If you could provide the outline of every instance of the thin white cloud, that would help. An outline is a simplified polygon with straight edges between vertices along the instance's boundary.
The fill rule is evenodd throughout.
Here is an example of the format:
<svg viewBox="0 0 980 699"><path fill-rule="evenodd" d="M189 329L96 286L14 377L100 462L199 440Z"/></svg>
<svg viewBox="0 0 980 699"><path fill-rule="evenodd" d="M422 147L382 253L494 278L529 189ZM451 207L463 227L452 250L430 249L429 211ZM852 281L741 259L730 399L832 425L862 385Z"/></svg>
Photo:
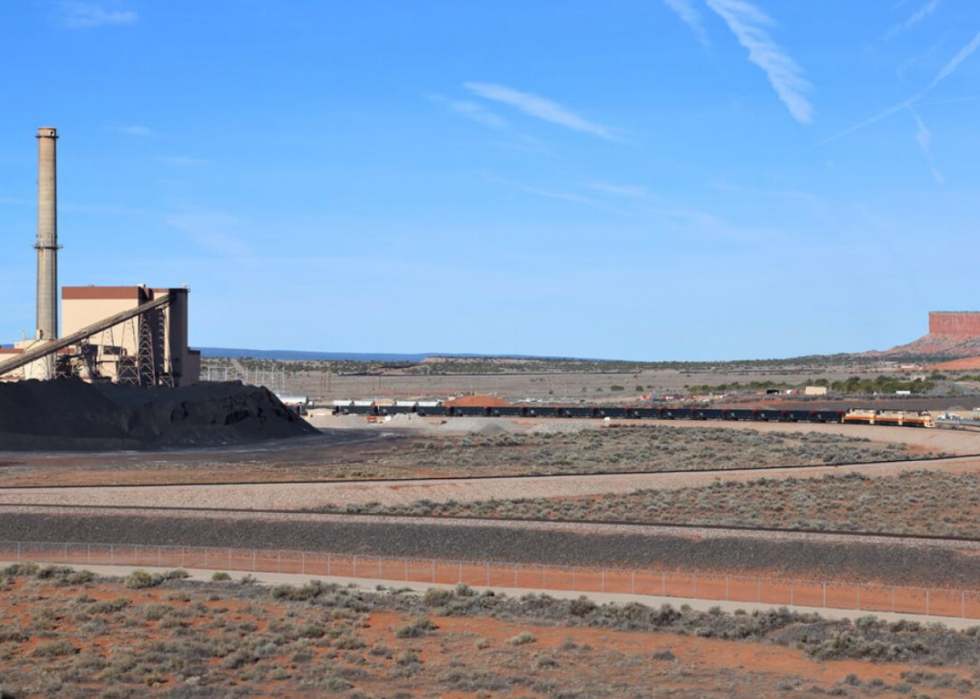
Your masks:
<svg viewBox="0 0 980 699"><path fill-rule="evenodd" d="M618 140L609 129L571 112L560 104L534 94L519 91L512 88L496 84L467 82L463 85L473 93L483 98L511 106L525 113L545 121L608 140Z"/></svg>
<svg viewBox="0 0 980 699"><path fill-rule="evenodd" d="M697 8L693 0L662 0L691 30L702 45L707 48L710 44L708 36L703 23L703 19L701 13Z"/></svg>
<svg viewBox="0 0 980 699"><path fill-rule="evenodd" d="M450 107L454 112L479 123L494 129L502 129L507 127L507 122L503 118L482 106L476 103L469 101L455 101L450 103Z"/></svg>
<svg viewBox="0 0 980 699"><path fill-rule="evenodd" d="M743 0L706 0L709 7L724 20L739 42L749 53L749 59L764 71L777 94L797 121L803 124L812 123L813 109L805 94L812 87L805 77L802 69L770 36L767 29L775 24L771 18L755 6Z"/></svg>
<svg viewBox="0 0 980 699"><path fill-rule="evenodd" d="M904 78L905 74L910 68L919 64L930 58L938 52L950 38L952 31L948 30L934 43L924 52L913 56L907 59L897 67L896 73L899 78Z"/></svg>
<svg viewBox="0 0 980 699"><path fill-rule="evenodd" d="M493 129L500 130L506 129L509 125L506 120L482 105L468 100L454 100L440 94L426 94L427 99L445 106L454 113Z"/></svg>
<svg viewBox="0 0 980 699"><path fill-rule="evenodd" d="M528 193L534 194L542 197L582 204L600 208L599 204L591 199L572 193L542 189L536 187L526 186L522 186L519 188Z"/></svg>
<svg viewBox="0 0 980 699"><path fill-rule="evenodd" d="M242 221L237 217L218 211L201 210L170 214L164 219L168 225L182 232L190 240L204 250L222 257L248 257L252 255L252 248L241 235Z"/></svg>
<svg viewBox="0 0 980 699"><path fill-rule="evenodd" d="M942 185L945 181L943 176L936 165L931 149L932 135L916 111L910 108L909 110L915 120L918 130L915 136L916 141L926 157L929 164L931 173L934 180L937 184Z"/></svg>
<svg viewBox="0 0 980 699"><path fill-rule="evenodd" d="M910 29L921 22L935 12L943 0L929 0L924 6L910 16L907 20L892 28L888 34L888 39L903 31Z"/></svg>
<svg viewBox="0 0 980 699"><path fill-rule="evenodd" d="M110 10L100 5L79 0L63 0L59 3L55 17L56 21L63 26L73 29L85 29L109 26L131 25L138 21L138 13L133 10Z"/></svg>
<svg viewBox="0 0 980 699"><path fill-rule="evenodd" d="M153 137L158 136L156 132L148 127L140 125L128 125L130 126L114 127L111 129L118 133L130 136L143 137Z"/></svg>
<svg viewBox="0 0 980 699"><path fill-rule="evenodd" d="M203 159L186 156L160 156L158 159L162 162L170 165L181 166L195 166L206 165L207 161Z"/></svg>
<svg viewBox="0 0 980 699"><path fill-rule="evenodd" d="M979 32L970 43L965 46L961 50L937 75L929 86L930 90L934 88L941 82L952 75L959 67L962 63L980 48L980 32Z"/></svg>
<svg viewBox="0 0 980 699"><path fill-rule="evenodd" d="M980 46L980 31L972 41L962 48L954 58L949 61L926 88L904 101L888 108L878 114L821 141L797 153L799 155L839 140L897 113L910 108L930 93L943 81L953 75L956 71Z"/></svg>
<svg viewBox="0 0 980 699"><path fill-rule="evenodd" d="M649 197L649 193L645 188L638 186L613 184L601 182L594 182L584 185L588 189L605 194L627 198L640 199L645 199Z"/></svg>

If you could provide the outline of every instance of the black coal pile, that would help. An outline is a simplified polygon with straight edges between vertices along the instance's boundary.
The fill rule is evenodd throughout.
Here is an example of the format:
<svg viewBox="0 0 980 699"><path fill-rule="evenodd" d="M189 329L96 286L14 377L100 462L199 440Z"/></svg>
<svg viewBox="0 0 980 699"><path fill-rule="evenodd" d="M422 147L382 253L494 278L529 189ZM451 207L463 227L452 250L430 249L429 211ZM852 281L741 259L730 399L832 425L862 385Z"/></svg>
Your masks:
<svg viewBox="0 0 980 699"><path fill-rule="evenodd" d="M315 434L316 430L282 404L277 397L265 388L243 385L239 382L203 383L181 388L150 388L112 384L88 384L76 379L30 381L0 384L0 450L21 451L79 451L158 450L243 444Z"/></svg>

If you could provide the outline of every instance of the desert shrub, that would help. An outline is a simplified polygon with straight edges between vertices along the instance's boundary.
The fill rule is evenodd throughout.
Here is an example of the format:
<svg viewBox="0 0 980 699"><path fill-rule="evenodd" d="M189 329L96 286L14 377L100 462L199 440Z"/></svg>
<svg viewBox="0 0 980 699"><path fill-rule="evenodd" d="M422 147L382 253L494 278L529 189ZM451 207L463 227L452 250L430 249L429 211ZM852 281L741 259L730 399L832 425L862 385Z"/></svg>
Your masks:
<svg viewBox="0 0 980 699"><path fill-rule="evenodd" d="M35 577L46 580L54 580L63 585L77 585L91 582L95 576L91 571L85 570L76 570L70 567L64 566L46 566L36 572Z"/></svg>
<svg viewBox="0 0 980 699"><path fill-rule="evenodd" d="M426 618L420 618L408 624L398 628L395 634L397 638L417 638L425 636L437 628L433 622Z"/></svg>
<svg viewBox="0 0 980 699"><path fill-rule="evenodd" d="M297 587L290 585L280 585L273 588L272 593L273 598L278 600L295 601L306 601L318 598L328 590L328 586L315 579L309 583L301 587Z"/></svg>
<svg viewBox="0 0 980 699"><path fill-rule="evenodd" d="M162 581L158 579L152 574L146 571L140 570L135 570L126 577L124 584L127 588L134 589L142 589L152 587L158 585Z"/></svg>
<svg viewBox="0 0 980 699"><path fill-rule="evenodd" d="M476 596L477 593L469 586L463 583L459 583L456 587L454 591L457 597L471 597Z"/></svg>
<svg viewBox="0 0 980 699"><path fill-rule="evenodd" d="M222 571L218 571L213 574L211 580L217 582L228 581L232 579L230 574Z"/></svg>
<svg viewBox="0 0 980 699"><path fill-rule="evenodd" d="M454 597L452 590L446 590L433 588L426 591L423 597L423 604L428 607L445 607Z"/></svg>
<svg viewBox="0 0 980 699"><path fill-rule="evenodd" d="M99 615L119 612L127 607L131 604L130 600L123 598L119 598L112 600L105 600L93 603L84 610L91 615Z"/></svg>
<svg viewBox="0 0 980 699"><path fill-rule="evenodd" d="M515 646L526 645L535 642L534 636L530 633L525 631L509 639L508 643Z"/></svg>
<svg viewBox="0 0 980 699"><path fill-rule="evenodd" d="M137 568L124 579L124 585L130 589L144 589L158 586L167 581L185 579L189 577L189 573L181 569L177 569L161 573L151 573Z"/></svg>
<svg viewBox="0 0 980 699"><path fill-rule="evenodd" d="M364 648L366 645L362 639L356 635L351 633L345 633L336 640L334 644L336 648L343 650L356 650Z"/></svg>
<svg viewBox="0 0 980 699"><path fill-rule="evenodd" d="M396 658L396 663L401 666L405 666L416 665L421 663L420 657L416 651L409 649L407 649Z"/></svg>
<svg viewBox="0 0 980 699"><path fill-rule="evenodd" d="M10 565L3 569L3 575L10 577L34 577L40 569L37 563L26 562L24 563L17 563Z"/></svg>
<svg viewBox="0 0 980 699"><path fill-rule="evenodd" d="M555 658L549 655L544 655L536 657L535 661L535 669L549 669L558 667L559 664Z"/></svg>
<svg viewBox="0 0 980 699"><path fill-rule="evenodd" d="M34 657L49 658L66 656L75 654L80 651L67 639L61 639L37 645L33 652Z"/></svg>
<svg viewBox="0 0 980 699"><path fill-rule="evenodd" d="M297 631L297 636L300 638L316 639L321 638L326 634L326 628L323 624L316 622L312 622L301 625Z"/></svg>
<svg viewBox="0 0 980 699"><path fill-rule="evenodd" d="M574 616L579 617L584 617L596 610L597 605L585 596L582 596L570 602L569 607L569 613Z"/></svg>
<svg viewBox="0 0 980 699"><path fill-rule="evenodd" d="M20 629L12 628L0 628L0 643L9 642L25 642L29 640L30 636Z"/></svg>

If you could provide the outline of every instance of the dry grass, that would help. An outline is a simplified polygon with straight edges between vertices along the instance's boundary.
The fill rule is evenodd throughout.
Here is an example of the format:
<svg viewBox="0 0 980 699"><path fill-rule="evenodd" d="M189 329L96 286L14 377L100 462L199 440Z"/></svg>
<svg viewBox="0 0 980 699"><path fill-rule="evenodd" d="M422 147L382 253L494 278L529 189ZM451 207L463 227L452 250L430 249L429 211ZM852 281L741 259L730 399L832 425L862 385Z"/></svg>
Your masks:
<svg viewBox="0 0 980 699"><path fill-rule="evenodd" d="M641 490L634 493L565 498L534 498L463 503L453 501L444 503L419 502L395 507L367 506L362 510L396 514L501 518L518 518L746 526L947 536L980 537L980 473L952 474L934 471L910 471L891 477L871 478L855 473L809 478L760 479L749 481L719 481L709 486L668 490Z"/></svg>
<svg viewBox="0 0 980 699"><path fill-rule="evenodd" d="M53 458L17 455L18 461L0 465L0 486L102 485L251 482L329 481L333 480L565 474L585 474L601 472L650 472L793 465L815 465L915 458L927 455L900 445L823 432L767 432L748 428L688 427L648 424L558 434L525 433L496 436L421 436L406 438L381 438L381 434L351 431L293 443L282 443L272 450L182 453L155 455L59 455ZM568 428L571 423L549 423L557 429Z"/></svg>
<svg viewBox="0 0 980 699"><path fill-rule="evenodd" d="M678 427L666 425L644 425L633 427L584 431L565 434L511 434L493 437L473 436L449 439L425 439L414 442L411 448L387 453L366 464L384 471L422 469L433 475L500 475L615 472L633 471L652 472L679 470L724 469L804 464L809 465L864 462L915 457L902 445L873 443L863 438L816 432L794 433L761 432L749 429Z"/></svg>

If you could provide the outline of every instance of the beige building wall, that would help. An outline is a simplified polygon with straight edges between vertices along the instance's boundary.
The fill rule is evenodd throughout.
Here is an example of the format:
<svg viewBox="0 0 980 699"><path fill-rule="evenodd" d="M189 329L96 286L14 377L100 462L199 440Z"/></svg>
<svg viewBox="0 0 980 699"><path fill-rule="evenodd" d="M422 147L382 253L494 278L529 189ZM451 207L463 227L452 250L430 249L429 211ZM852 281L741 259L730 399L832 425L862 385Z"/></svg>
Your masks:
<svg viewBox="0 0 980 699"><path fill-rule="evenodd" d="M119 312L131 309L167 294L171 295L171 302L167 307L152 314L149 320L153 338L155 363L158 372L170 371L176 385L187 385L200 380L200 354L188 348L188 289L132 287L64 287L62 293L62 320L63 334L67 335ZM120 358L134 360L139 354L139 319L133 319L116 325L90 338L98 375L117 381Z"/></svg>

